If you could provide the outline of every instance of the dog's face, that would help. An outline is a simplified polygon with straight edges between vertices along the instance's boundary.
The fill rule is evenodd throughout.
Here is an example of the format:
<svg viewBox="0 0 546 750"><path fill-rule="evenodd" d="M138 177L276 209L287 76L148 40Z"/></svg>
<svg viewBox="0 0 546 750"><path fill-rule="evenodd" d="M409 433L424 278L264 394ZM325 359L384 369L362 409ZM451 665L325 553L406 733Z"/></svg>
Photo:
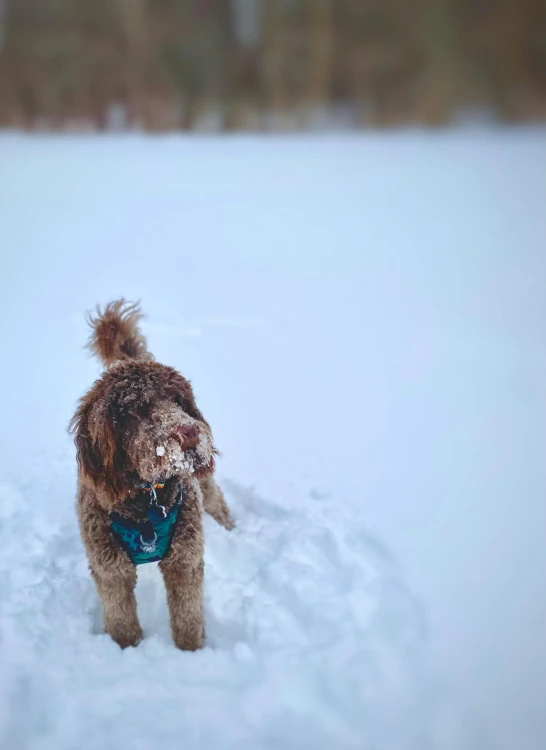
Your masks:
<svg viewBox="0 0 546 750"><path fill-rule="evenodd" d="M203 420L192 417L174 400L160 400L152 405L147 415L139 419L135 426L126 436L124 447L128 463L144 482L156 482L174 475L190 475L209 469L213 455L213 445L209 426Z"/></svg>
<svg viewBox="0 0 546 750"><path fill-rule="evenodd" d="M110 507L135 495L139 484L157 482L173 476L202 476L213 472L215 454L210 427L196 406L190 383L175 370L150 360L119 363L110 367L83 398L71 423L71 429L75 436L81 479L94 489L100 502L106 507Z"/></svg>

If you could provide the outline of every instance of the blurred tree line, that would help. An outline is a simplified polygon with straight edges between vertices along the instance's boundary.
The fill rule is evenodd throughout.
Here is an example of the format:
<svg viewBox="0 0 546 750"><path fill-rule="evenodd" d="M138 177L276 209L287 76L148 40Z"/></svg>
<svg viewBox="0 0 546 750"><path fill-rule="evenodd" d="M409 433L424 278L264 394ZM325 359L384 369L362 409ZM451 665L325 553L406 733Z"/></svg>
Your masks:
<svg viewBox="0 0 546 750"><path fill-rule="evenodd" d="M509 121L546 120L546 0L0 0L0 126L34 128L113 128L142 127L149 130L190 129L290 129L340 125L362 127L412 123L441 124L469 111Z"/></svg>

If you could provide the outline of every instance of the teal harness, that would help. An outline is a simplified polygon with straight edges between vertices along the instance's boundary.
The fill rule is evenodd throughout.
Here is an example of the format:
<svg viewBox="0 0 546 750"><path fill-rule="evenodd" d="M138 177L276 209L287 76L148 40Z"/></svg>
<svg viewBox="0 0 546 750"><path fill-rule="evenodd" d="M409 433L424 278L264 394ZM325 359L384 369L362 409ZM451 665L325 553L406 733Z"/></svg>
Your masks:
<svg viewBox="0 0 546 750"><path fill-rule="evenodd" d="M135 565L159 561L165 556L170 546L182 504L182 484L179 484L175 502L168 513L165 508L158 503L154 485L148 484L143 486L150 490L150 502L146 513L147 521L138 522L127 519L114 512L110 512L111 528L118 537L123 547Z"/></svg>

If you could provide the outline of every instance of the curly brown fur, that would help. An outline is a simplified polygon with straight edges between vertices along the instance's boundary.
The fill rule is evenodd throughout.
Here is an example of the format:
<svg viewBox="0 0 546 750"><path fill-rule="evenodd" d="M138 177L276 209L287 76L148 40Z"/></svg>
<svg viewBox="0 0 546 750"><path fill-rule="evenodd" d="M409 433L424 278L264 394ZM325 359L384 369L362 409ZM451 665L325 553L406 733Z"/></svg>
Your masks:
<svg viewBox="0 0 546 750"><path fill-rule="evenodd" d="M147 349L146 341L137 324L143 317L138 303L128 303L123 298L108 304L102 313L99 306L95 317L88 313L87 320L93 331L87 344L87 348L94 354L107 366L119 360L130 360L148 358L152 358Z"/></svg>
<svg viewBox="0 0 546 750"><path fill-rule="evenodd" d="M180 424L197 425L204 436L211 438L210 427L196 406L191 384L174 369L150 360L137 360L117 363L106 370L81 400L70 425L70 431L74 434L81 480L92 488L105 508L109 509L129 496L139 482L156 480L169 474L168 456L157 456L157 448L170 438L161 435L161 419L175 421L178 414ZM204 476L214 471L214 456L217 452L211 444L209 461L195 467L195 474Z"/></svg>
<svg viewBox="0 0 546 750"><path fill-rule="evenodd" d="M204 510L215 519L215 521L230 531L235 527L228 507L221 489L214 480L213 476L209 475L201 478L201 488L203 495Z"/></svg>
<svg viewBox="0 0 546 750"><path fill-rule="evenodd" d="M77 509L81 534L97 589L103 604L105 629L120 646L136 645L142 637L135 601L136 568L120 544L110 525L109 514L112 510L136 521L141 520L149 499L139 487L142 483L166 480L161 502L167 509L174 504L177 488L182 483L184 501L169 551L160 564L167 592L173 638L178 647L192 650L201 647L203 635L202 591L203 583L203 535L201 514L204 509L229 530L234 526L222 492L213 479L215 453L210 427L197 407L191 384L175 370L154 361L137 326L140 310L120 300L109 304L104 311L90 321L93 328L90 346L108 367L82 399L70 424L75 439L79 471Z"/></svg>
<svg viewBox="0 0 546 750"><path fill-rule="evenodd" d="M202 522L203 498L198 480L193 480L184 484L185 498L183 513L183 523L179 523L176 528L169 555L158 564L164 579L170 616L171 629L175 645L184 650L197 650L203 645L204 633L203 596L204 562L204 538Z"/></svg>

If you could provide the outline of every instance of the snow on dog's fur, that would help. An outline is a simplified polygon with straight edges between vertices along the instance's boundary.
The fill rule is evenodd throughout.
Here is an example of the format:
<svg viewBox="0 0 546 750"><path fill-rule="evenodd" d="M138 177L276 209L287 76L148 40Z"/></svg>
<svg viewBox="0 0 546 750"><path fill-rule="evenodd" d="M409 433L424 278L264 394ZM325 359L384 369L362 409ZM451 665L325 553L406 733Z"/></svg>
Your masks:
<svg viewBox="0 0 546 750"><path fill-rule="evenodd" d="M167 554L159 564L166 586L174 642L182 649L195 650L203 644L203 536L201 515L203 508L228 529L233 525L223 494L213 479L215 450L210 427L196 405L191 384L174 369L155 362L137 325L141 315L137 305L118 300L88 319L93 330L88 346L102 361L107 369L81 400L70 426L75 438L79 471L77 506L80 529L93 577L103 604L105 629L120 646L136 645L143 635L137 617L135 595L136 569L110 527L109 511L136 521L144 520L149 497L140 485L165 481L160 503L168 510L173 507L179 485L183 487L184 507Z"/></svg>

